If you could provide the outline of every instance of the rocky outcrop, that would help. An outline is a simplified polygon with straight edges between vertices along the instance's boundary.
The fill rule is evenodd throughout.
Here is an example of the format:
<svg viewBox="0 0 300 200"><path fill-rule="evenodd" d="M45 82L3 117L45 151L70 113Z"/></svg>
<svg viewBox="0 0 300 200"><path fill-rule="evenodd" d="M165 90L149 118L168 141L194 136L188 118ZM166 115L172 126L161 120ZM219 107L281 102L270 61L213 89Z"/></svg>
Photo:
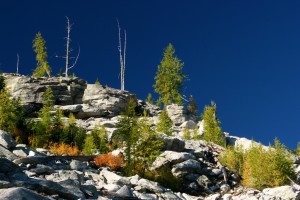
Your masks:
<svg viewBox="0 0 300 200"><path fill-rule="evenodd" d="M171 119L173 122L175 126L179 126L184 122L188 120L188 116L186 110L185 111L184 106L181 106L176 104L166 105L166 110L168 115Z"/></svg>
<svg viewBox="0 0 300 200"><path fill-rule="evenodd" d="M86 110L82 114L84 115L84 113L89 113L89 116L83 116L79 116L79 118L90 117L93 112L99 116L106 116L110 117L115 116L126 110L127 105L131 98L132 99L137 102L137 100L136 96L126 91L117 90L112 88L106 87L100 86L102 85L92 84L88 84L86 89L82 100L85 105L89 105L85 108ZM81 113L77 114L80 115Z"/></svg>
<svg viewBox="0 0 300 200"><path fill-rule="evenodd" d="M61 77L41 78L37 78L26 76L19 76L5 75L5 80L7 88L8 87L11 94L15 99L20 98L24 108L25 114L30 114L35 112L39 110L42 104L42 97L47 88L51 88L53 92L55 99L55 104L60 105L81 104L83 95L86 88L86 81L78 78L65 78Z"/></svg>

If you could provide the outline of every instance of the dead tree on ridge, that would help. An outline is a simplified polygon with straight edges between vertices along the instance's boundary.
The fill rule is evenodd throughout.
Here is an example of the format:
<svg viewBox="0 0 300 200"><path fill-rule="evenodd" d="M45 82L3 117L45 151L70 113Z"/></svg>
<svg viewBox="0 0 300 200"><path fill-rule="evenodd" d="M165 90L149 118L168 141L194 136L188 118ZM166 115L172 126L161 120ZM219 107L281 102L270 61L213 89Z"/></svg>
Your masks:
<svg viewBox="0 0 300 200"><path fill-rule="evenodd" d="M19 69L19 54L17 52L17 66L16 64L17 69L16 74L20 74L18 73Z"/></svg>
<svg viewBox="0 0 300 200"><path fill-rule="evenodd" d="M70 47L71 40L70 35L71 30L72 26L72 23L71 25L69 19L66 15L67 22L67 26L66 28L67 32L67 36L65 37L66 41L66 54L65 56L61 56L62 59L63 57L66 61L65 68L65 77L68 78L68 71L76 65L80 54L80 45L78 48L78 52L76 57L70 57L72 50ZM75 58L75 59L74 63L70 66L70 60L71 58ZM58 57L60 56L55 56Z"/></svg>
<svg viewBox="0 0 300 200"><path fill-rule="evenodd" d="M126 59L126 29L124 32L124 43L123 56L122 53L122 45L121 34L121 30L118 19L117 20L118 26L119 44L118 48L120 55L120 64L121 70L120 74L121 80L121 91L124 91L125 87L125 67L126 61L125 63Z"/></svg>

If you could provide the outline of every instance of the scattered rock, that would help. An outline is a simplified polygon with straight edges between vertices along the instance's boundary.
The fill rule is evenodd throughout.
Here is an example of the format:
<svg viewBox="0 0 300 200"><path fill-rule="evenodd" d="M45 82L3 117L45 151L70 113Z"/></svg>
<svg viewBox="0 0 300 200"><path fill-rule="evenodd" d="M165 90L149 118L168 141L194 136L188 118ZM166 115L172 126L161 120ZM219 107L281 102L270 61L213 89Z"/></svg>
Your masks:
<svg viewBox="0 0 300 200"><path fill-rule="evenodd" d="M16 188L12 188L0 189L0 195L2 200L19 200L34 199L45 200L49 200L51 199L40 195L33 191L25 188L19 187L14 187Z"/></svg>
<svg viewBox="0 0 300 200"><path fill-rule="evenodd" d="M7 131L0 130L0 145L1 145L7 149L11 150L12 149L16 146L16 142L13 139L10 133L6 132Z"/></svg>
<svg viewBox="0 0 300 200"><path fill-rule="evenodd" d="M286 200L299 200L300 198L300 191L295 189L294 187L290 186L280 186L282 187L271 188L267 188L262 191L265 194L275 196L273 197L284 198Z"/></svg>

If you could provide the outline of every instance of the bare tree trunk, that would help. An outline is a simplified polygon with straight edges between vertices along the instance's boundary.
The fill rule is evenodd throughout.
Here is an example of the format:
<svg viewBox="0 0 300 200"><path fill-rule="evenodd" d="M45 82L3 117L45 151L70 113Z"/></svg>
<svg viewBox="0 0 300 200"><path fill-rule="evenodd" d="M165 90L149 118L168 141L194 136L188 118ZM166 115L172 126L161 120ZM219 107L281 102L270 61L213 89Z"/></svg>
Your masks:
<svg viewBox="0 0 300 200"><path fill-rule="evenodd" d="M124 91L125 87L125 66L126 62L125 64L126 54L126 31L124 31L124 35L125 39L124 44L124 53L122 56L122 45L121 34L121 30L118 19L117 19L119 35L119 44L118 48L120 55L120 64L121 70L120 74L121 80L121 90Z"/></svg>
<svg viewBox="0 0 300 200"><path fill-rule="evenodd" d="M17 52L17 66L16 64L17 70L16 72L18 75L19 71L19 54Z"/></svg>
<svg viewBox="0 0 300 200"><path fill-rule="evenodd" d="M71 26L69 20L69 19L66 15L67 23L67 34L66 41L67 39L66 48L66 57L65 55L66 61L65 71L65 75L66 79L68 77L69 63L69 59L70 47L69 49L70 43L70 36Z"/></svg>

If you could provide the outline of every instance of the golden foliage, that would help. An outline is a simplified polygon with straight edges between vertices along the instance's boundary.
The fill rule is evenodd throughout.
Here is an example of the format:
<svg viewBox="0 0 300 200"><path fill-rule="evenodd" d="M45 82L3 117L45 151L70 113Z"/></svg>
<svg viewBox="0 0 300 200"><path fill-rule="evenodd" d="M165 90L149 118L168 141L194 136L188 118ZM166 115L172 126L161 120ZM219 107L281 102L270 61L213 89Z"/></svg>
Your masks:
<svg viewBox="0 0 300 200"><path fill-rule="evenodd" d="M113 170L115 170L119 169L123 166L124 160L122 156L120 155L115 156L110 153L105 153L107 154L102 154L98 156L94 159L97 167L109 167Z"/></svg>
<svg viewBox="0 0 300 200"><path fill-rule="evenodd" d="M54 143L49 145L50 151L53 154L59 155L63 155L76 156L80 154L80 152L78 146L74 145L76 146L69 145L64 143L56 144L58 143Z"/></svg>

